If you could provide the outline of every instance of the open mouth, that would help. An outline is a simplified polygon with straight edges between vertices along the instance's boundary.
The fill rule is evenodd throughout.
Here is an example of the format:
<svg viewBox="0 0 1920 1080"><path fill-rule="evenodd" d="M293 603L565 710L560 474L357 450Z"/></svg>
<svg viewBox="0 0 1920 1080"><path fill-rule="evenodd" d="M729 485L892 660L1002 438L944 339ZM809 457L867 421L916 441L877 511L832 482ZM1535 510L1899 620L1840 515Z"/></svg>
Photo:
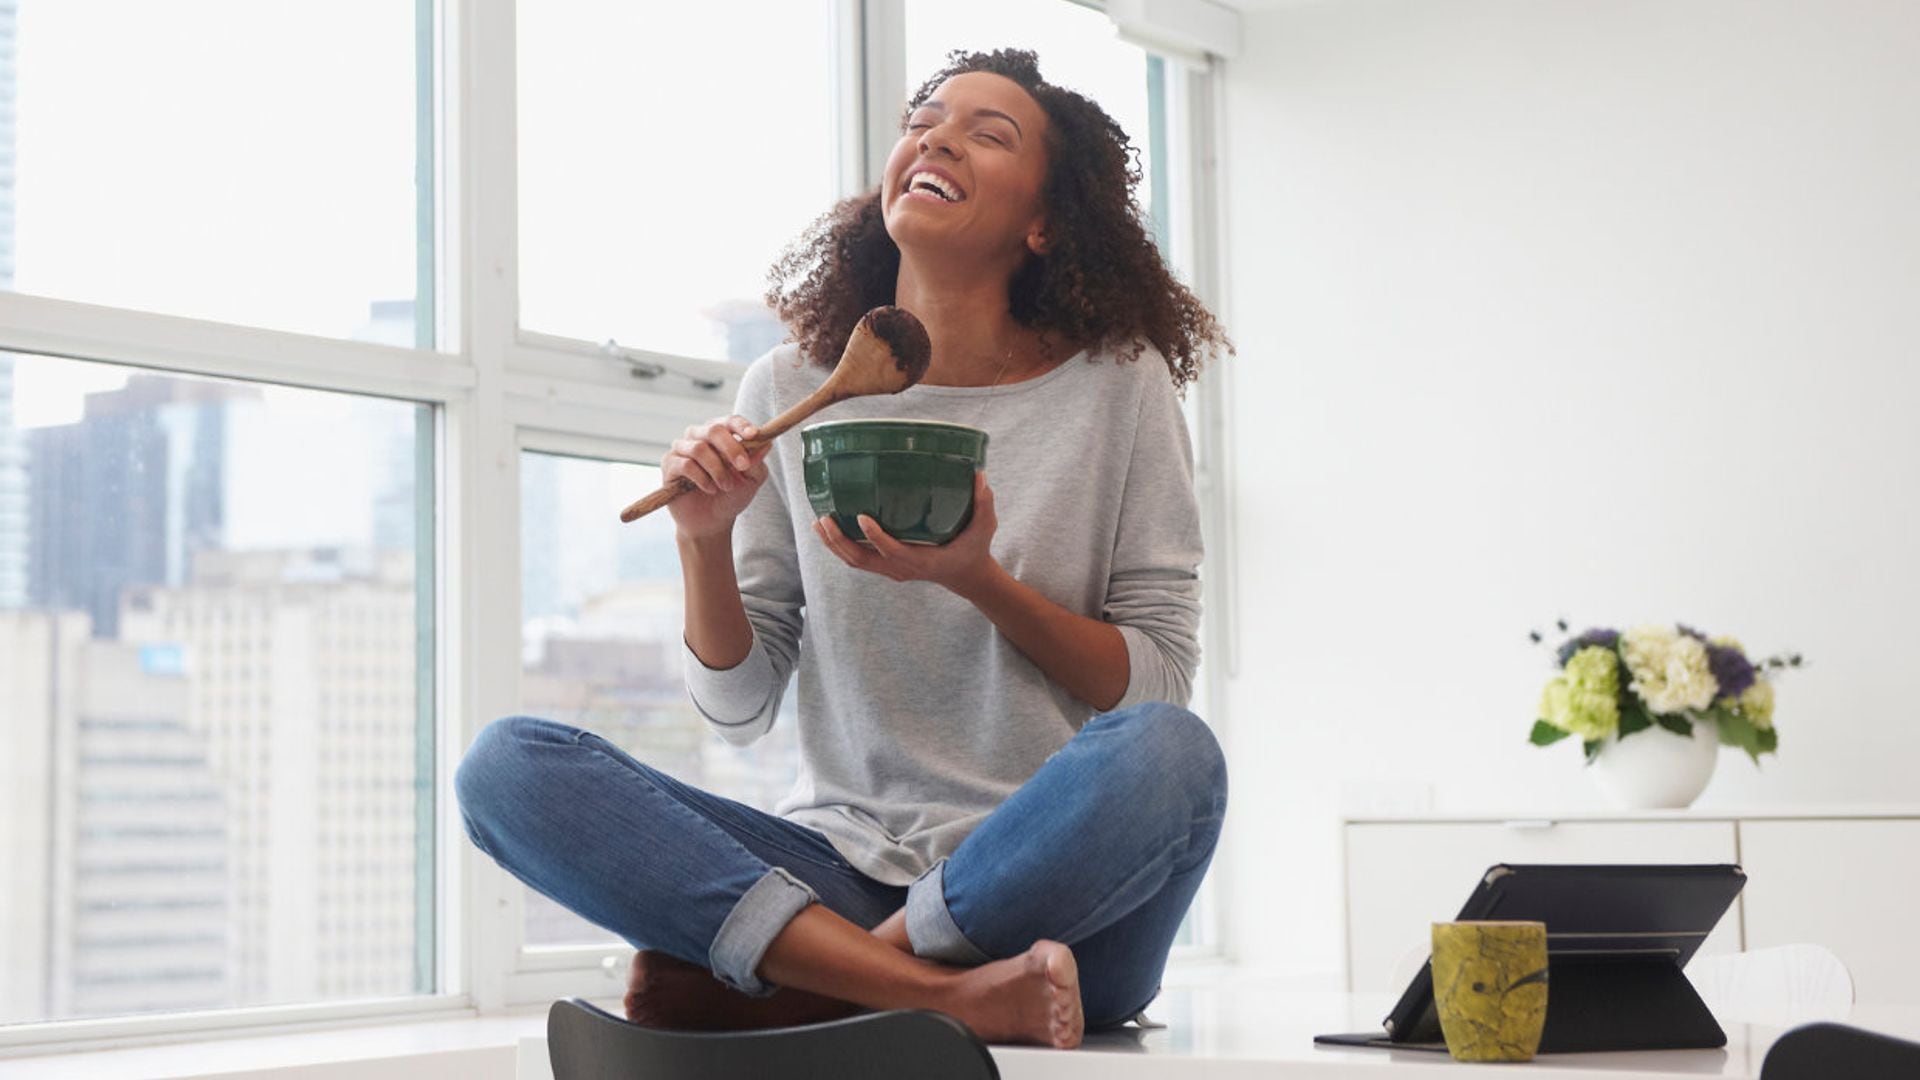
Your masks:
<svg viewBox="0 0 1920 1080"><path fill-rule="evenodd" d="M954 204L965 200L966 194L956 184L934 173L924 170L910 174L904 191L904 195L935 199L944 203Z"/></svg>

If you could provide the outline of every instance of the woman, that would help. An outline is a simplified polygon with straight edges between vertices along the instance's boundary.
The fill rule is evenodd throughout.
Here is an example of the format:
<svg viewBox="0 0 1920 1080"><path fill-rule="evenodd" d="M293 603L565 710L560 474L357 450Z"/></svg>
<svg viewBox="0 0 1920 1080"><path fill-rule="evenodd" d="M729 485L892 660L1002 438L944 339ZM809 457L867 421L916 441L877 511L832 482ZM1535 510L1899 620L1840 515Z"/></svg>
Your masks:
<svg viewBox="0 0 1920 1080"><path fill-rule="evenodd" d="M768 1026L824 1019L861 1008L930 1007L961 1018L984 1039L1075 1047L1085 1031L1134 1019L1156 994L1172 939L1209 863L1225 809L1225 764L1208 728L1183 708L1197 662L1199 532L1189 445L1176 394L1196 373L1201 348L1227 344L1210 315L1167 271L1138 219L1132 150L1120 128L1090 100L1041 81L1031 52L959 53L912 97L878 191L839 204L779 261L769 295L794 337L748 369L734 415L689 429L661 462L665 478L688 477L699 488L671 504L684 569L687 684L697 709L727 741L743 745L770 729L790 674L797 672L801 780L773 816L677 783L587 732L524 716L489 725L462 764L456 784L472 840L523 881L639 946L627 1006L637 1022L697 1028ZM907 547L862 518L867 547L812 517L795 438L746 454L740 440L824 382L861 314L883 303L906 307L925 323L934 349L924 381L898 396L842 402L834 417L904 416L964 422L990 431L990 465L1005 500L979 475L972 522L947 546Z"/></svg>

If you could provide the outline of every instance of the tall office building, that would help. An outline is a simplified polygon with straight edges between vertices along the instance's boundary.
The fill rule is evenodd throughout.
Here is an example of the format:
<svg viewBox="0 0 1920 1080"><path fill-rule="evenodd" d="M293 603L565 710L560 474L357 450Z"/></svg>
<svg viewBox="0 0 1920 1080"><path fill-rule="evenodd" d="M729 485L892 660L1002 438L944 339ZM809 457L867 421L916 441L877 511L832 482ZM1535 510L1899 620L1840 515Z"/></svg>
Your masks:
<svg viewBox="0 0 1920 1080"><path fill-rule="evenodd" d="M38 607L85 610L90 616L96 638L116 637L121 593L130 586L181 583L193 554L220 547L224 530L228 408L235 401L258 399L259 390L238 383L135 374L122 389L88 394L80 421L29 431L29 602Z"/></svg>
<svg viewBox="0 0 1920 1080"><path fill-rule="evenodd" d="M52 887L56 734L64 725L55 721L53 702L72 700L79 648L90 636L84 615L0 610L0 716L6 717L7 752L0 756L0 864L6 867L5 886L0 889L0 1023L31 1021L46 1018L53 951L50 943L54 899Z"/></svg>
<svg viewBox="0 0 1920 1080"><path fill-rule="evenodd" d="M208 738L188 726L189 690L175 649L90 640L81 649L77 700L59 740L69 757L56 765L73 782L56 785L54 843L54 974L50 1015L76 1017L223 1007L229 997L228 911L233 889L224 805L228 796L211 769Z"/></svg>
<svg viewBox="0 0 1920 1080"><path fill-rule="evenodd" d="M414 564L411 552L329 548L306 551L198 552L182 585L129 587L118 619L124 641L177 648L190 691L189 728L205 737L211 768L225 794L223 827L228 845L230 1004L246 1005L414 992L418 984L416 928L418 844L431 840L416 835L416 800L429 792L432 777L416 775L417 740L423 737L416 697Z"/></svg>
<svg viewBox="0 0 1920 1080"><path fill-rule="evenodd" d="M227 1003L226 914L230 884L220 791L211 770L206 739L187 729L187 687L175 652L91 639L83 612L0 611L0 710L7 716L8 752L0 768L0 859L8 868L7 888L0 890L0 1023L222 1006Z"/></svg>

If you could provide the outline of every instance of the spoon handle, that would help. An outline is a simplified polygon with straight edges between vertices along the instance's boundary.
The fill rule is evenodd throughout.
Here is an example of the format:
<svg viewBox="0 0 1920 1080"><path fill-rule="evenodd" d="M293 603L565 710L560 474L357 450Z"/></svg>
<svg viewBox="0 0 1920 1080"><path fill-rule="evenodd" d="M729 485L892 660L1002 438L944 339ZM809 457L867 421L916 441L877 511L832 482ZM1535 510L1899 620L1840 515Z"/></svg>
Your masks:
<svg viewBox="0 0 1920 1080"><path fill-rule="evenodd" d="M809 418L817 411L849 396L840 392L831 378L826 384L767 423L758 427L757 434L751 439L743 440L743 446L750 452L770 443L779 436Z"/></svg>
<svg viewBox="0 0 1920 1080"><path fill-rule="evenodd" d="M830 381L761 428L753 438L742 440L742 449L751 453L773 442L775 438L802 422L820 409L841 399ZM679 477L625 508L620 515L621 523L629 523L662 508L681 495L698 490L697 485L685 477Z"/></svg>
<svg viewBox="0 0 1920 1080"><path fill-rule="evenodd" d="M679 477L625 508L620 515L621 522L628 523L650 514L666 505L681 495L696 490L696 484L684 477Z"/></svg>

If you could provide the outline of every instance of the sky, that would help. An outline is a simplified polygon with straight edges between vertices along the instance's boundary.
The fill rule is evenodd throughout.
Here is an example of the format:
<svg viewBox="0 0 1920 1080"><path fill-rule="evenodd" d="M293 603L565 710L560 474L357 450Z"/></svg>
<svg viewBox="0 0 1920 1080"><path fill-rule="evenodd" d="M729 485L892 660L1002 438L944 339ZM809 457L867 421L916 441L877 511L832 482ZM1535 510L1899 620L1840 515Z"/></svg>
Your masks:
<svg viewBox="0 0 1920 1080"><path fill-rule="evenodd" d="M16 287L20 292L345 338L366 322L371 299L407 299L413 292L413 5L392 0L331 0L325 5L276 0L21 0L18 15ZM17 418L23 427L66 422L79 416L78 393L123 383L125 371L104 365L53 364L28 360L17 366Z"/></svg>

